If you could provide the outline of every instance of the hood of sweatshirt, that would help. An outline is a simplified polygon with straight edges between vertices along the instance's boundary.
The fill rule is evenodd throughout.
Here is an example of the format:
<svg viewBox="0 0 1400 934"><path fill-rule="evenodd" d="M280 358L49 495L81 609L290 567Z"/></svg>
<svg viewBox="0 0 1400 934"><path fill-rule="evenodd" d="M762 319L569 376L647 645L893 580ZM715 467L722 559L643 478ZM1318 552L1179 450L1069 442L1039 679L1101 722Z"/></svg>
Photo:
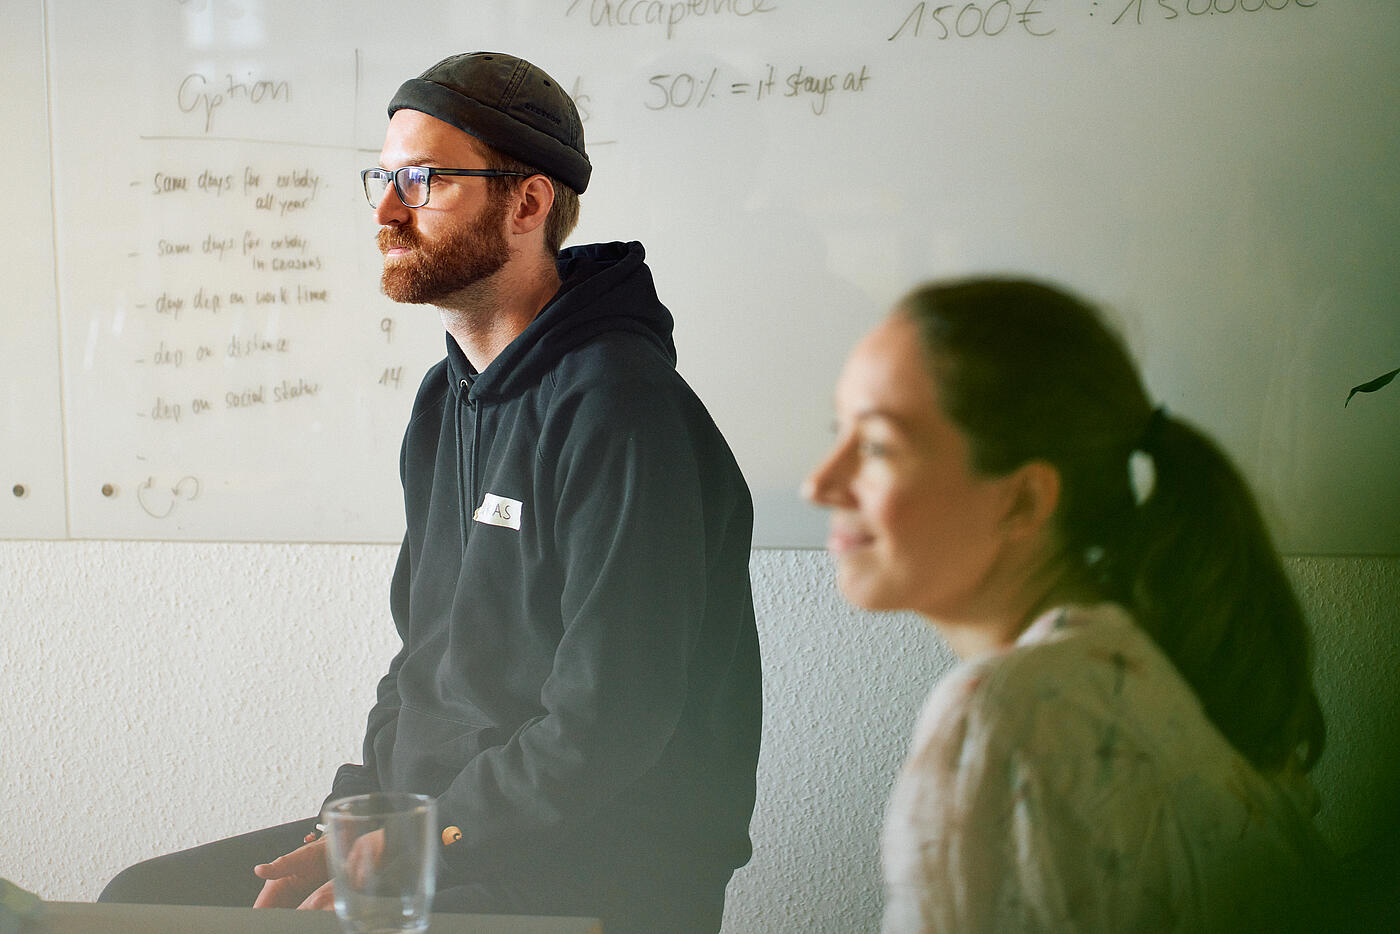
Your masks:
<svg viewBox="0 0 1400 934"><path fill-rule="evenodd" d="M676 354L673 338L673 316L658 298L642 244L615 242L571 247L560 252L558 266L562 283L558 292L527 327L480 373L476 373L450 334L446 337L452 393L460 393L464 380L471 400L491 401L509 398L540 384L541 375L551 369L565 353L604 332L627 331L644 336L675 366Z"/></svg>

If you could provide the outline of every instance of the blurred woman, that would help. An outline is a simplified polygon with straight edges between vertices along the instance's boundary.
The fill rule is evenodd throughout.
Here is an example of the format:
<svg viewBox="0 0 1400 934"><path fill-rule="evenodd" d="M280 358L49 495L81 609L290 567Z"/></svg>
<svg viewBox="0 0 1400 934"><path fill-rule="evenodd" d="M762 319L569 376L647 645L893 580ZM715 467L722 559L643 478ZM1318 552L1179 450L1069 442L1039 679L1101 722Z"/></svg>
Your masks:
<svg viewBox="0 0 1400 934"><path fill-rule="evenodd" d="M808 498L831 509L829 545L845 597L870 610L913 609L931 620L962 661L930 694L890 802L881 849L886 883L885 932L1278 930L1298 922L1328 857L1309 820L1316 801L1305 776L1323 748L1323 723L1312 685L1309 642L1301 611L1247 487L1214 442L1149 400L1127 351L1091 308L1068 294L1034 282L980 279L921 287L853 350L836 388L839 439L807 483Z"/></svg>

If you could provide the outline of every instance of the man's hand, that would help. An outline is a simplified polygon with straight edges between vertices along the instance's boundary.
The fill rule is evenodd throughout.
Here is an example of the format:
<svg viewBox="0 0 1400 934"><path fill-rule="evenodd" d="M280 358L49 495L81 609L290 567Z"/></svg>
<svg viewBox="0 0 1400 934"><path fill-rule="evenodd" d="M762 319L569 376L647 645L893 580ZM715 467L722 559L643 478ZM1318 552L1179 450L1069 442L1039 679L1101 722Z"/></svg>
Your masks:
<svg viewBox="0 0 1400 934"><path fill-rule="evenodd" d="M333 889L327 862L326 841L323 836L269 863L256 865L253 870L254 875L266 881L254 904L254 908L299 908L329 910L333 908Z"/></svg>

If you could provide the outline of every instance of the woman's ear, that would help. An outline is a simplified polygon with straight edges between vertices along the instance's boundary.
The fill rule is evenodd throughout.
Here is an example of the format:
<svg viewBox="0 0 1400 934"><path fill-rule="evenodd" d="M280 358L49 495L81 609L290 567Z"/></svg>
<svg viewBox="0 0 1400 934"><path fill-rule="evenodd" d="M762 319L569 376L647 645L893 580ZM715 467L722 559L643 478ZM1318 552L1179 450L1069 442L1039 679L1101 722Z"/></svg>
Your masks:
<svg viewBox="0 0 1400 934"><path fill-rule="evenodd" d="M1058 469L1044 460L1034 460L1022 465L1004 479L1009 485L1009 504L1003 519L1003 531L1015 540L1034 537L1047 527L1058 506L1061 490L1061 479Z"/></svg>

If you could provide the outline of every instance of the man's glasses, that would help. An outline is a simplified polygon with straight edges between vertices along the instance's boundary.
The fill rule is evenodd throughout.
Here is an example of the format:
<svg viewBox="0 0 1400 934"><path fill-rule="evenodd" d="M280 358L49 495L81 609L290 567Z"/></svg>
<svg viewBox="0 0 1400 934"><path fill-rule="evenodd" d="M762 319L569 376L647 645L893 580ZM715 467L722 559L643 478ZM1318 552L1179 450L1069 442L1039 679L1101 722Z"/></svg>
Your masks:
<svg viewBox="0 0 1400 934"><path fill-rule="evenodd" d="M391 182L399 198L406 207L417 208L425 206L429 201L431 179L436 176L500 177L507 176L527 177L527 173L490 169L458 169L417 166L410 165L391 170L376 167L363 170L361 174L365 194L371 206L378 208Z"/></svg>

